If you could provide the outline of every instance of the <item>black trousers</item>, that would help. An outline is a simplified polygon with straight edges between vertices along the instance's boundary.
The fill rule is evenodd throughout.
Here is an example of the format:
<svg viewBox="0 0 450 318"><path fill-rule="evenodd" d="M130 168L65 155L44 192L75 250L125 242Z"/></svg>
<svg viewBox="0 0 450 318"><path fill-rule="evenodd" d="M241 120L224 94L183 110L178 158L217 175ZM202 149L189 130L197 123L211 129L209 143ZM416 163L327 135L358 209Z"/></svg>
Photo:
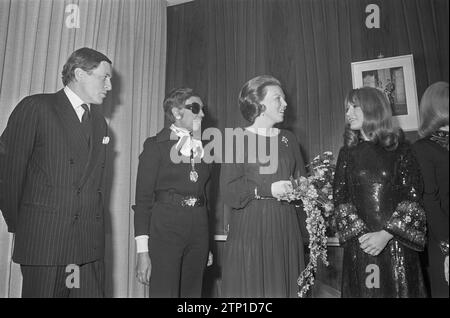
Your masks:
<svg viewBox="0 0 450 318"><path fill-rule="evenodd" d="M196 298L201 297L203 277L208 255L208 226L207 213L205 207L192 207L186 208L176 207L163 203L157 203L153 210L149 243L149 250L152 266L149 288L150 297L181 298Z"/></svg>
<svg viewBox="0 0 450 318"><path fill-rule="evenodd" d="M23 278L22 293L23 298L104 298L104 264L103 260L97 261L81 265L55 266L43 266L21 265L21 270Z"/></svg>

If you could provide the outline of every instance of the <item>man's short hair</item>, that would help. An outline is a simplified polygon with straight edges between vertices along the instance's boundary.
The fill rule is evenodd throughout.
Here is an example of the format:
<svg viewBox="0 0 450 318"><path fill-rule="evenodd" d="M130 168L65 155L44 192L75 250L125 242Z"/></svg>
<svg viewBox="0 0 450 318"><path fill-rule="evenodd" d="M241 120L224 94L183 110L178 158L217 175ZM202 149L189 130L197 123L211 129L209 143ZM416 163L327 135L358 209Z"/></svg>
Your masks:
<svg viewBox="0 0 450 318"><path fill-rule="evenodd" d="M103 61L110 63L108 64L112 64L108 57L101 53L97 51L90 48L85 47L74 51L68 59L63 68L62 73L62 81L65 86L71 82L75 77L74 72L76 68L80 68L87 72L91 71L97 67Z"/></svg>

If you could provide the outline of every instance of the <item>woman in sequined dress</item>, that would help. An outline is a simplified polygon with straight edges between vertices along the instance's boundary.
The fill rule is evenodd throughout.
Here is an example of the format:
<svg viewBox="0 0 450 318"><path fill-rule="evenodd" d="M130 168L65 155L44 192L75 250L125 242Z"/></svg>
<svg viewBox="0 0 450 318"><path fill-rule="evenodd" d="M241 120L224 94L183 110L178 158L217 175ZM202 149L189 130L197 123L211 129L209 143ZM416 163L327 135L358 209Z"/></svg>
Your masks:
<svg viewBox="0 0 450 318"><path fill-rule="evenodd" d="M344 249L342 283L342 297L426 297L418 251L424 250L426 225L425 213L420 204L420 197L422 180L419 168L410 146L403 141L402 130L393 128L391 108L385 95L374 88L364 87L350 91L346 98L346 115L347 125L344 137L344 144L339 153L334 181L335 221L340 242Z"/></svg>
<svg viewBox="0 0 450 318"><path fill-rule="evenodd" d="M421 138L413 146L419 162L424 181L423 201L425 211L427 215L428 235L427 249L428 259L428 274L430 281L431 297L449 297L448 270L449 211L449 84L445 82L438 82L433 84L425 91L420 104L420 113L421 123L418 133Z"/></svg>

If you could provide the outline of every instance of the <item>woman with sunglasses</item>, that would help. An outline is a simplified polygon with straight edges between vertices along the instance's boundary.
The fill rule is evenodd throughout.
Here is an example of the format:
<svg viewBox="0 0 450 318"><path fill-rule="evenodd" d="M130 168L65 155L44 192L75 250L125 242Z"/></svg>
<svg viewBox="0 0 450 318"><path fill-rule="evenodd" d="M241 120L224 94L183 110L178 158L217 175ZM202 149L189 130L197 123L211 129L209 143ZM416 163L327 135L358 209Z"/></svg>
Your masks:
<svg viewBox="0 0 450 318"><path fill-rule="evenodd" d="M264 75L251 79L242 87L239 97L239 104L242 115L250 124L244 130L248 137L248 144L253 140L258 149L249 146L244 148L244 161L221 165L221 192L225 203L232 208L227 239L224 249L222 272L222 293L224 297L284 297L296 298L298 290L297 280L304 266L303 242L296 208L288 203L280 201L292 188L290 177L298 177L306 173L298 142L294 134L286 130L275 128L274 125L283 122L287 105L280 82L272 76ZM277 163L274 171L263 170L268 166L262 157L255 157L256 154L266 153L272 143L278 146L270 148L269 160ZM265 151L260 151L259 146L266 144Z"/></svg>
<svg viewBox="0 0 450 318"><path fill-rule="evenodd" d="M171 126L163 128L156 136L147 139L144 144L144 149L139 158L139 163L136 186L134 225L137 247L137 259L136 274L138 281L149 286L149 297L200 297L204 270L208 259L208 223L206 203L206 184L210 176L210 169L202 160L204 151L200 140L192 137L200 133L204 111L202 99L189 88L179 88L171 91L164 100L164 112ZM212 261L211 254L208 263Z"/></svg>

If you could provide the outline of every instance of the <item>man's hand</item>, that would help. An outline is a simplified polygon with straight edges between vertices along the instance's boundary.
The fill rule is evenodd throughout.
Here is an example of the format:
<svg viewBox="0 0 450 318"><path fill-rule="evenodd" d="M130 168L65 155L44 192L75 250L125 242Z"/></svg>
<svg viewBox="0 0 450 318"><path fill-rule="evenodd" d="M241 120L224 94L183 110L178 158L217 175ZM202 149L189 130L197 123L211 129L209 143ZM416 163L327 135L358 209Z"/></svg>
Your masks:
<svg viewBox="0 0 450 318"><path fill-rule="evenodd" d="M389 233L384 230L379 231L367 233L359 237L360 248L366 253L375 256L379 255L393 236Z"/></svg>
<svg viewBox="0 0 450 318"><path fill-rule="evenodd" d="M137 255L136 276L139 282L148 286L150 278L151 274L151 269L152 269L150 257L148 252L144 252L142 253L138 253Z"/></svg>

